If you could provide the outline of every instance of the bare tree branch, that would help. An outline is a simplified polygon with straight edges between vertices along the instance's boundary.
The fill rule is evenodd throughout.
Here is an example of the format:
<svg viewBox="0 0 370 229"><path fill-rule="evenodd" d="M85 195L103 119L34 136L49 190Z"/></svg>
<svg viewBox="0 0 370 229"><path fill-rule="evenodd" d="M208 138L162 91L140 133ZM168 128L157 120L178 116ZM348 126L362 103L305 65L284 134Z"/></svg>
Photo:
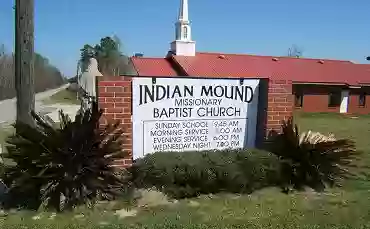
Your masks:
<svg viewBox="0 0 370 229"><path fill-rule="evenodd" d="M294 57L299 58L303 56L303 48L300 47L296 45L292 45L288 50L288 52L287 56L292 57Z"/></svg>

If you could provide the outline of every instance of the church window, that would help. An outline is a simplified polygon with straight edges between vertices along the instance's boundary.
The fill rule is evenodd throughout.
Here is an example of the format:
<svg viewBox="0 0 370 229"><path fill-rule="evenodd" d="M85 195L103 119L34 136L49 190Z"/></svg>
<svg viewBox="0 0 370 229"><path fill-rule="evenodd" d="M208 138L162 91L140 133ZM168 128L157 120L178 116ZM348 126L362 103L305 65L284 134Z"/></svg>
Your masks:
<svg viewBox="0 0 370 229"><path fill-rule="evenodd" d="M183 27L183 31L184 33L183 32L184 38L184 39L188 39L188 29L185 25L185 27Z"/></svg>

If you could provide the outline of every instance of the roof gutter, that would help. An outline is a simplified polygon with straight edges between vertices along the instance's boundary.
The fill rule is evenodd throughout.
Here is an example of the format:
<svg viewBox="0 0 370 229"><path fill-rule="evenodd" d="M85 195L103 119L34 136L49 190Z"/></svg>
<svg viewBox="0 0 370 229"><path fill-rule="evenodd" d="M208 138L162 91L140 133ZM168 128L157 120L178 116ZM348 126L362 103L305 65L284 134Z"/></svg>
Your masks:
<svg viewBox="0 0 370 229"><path fill-rule="evenodd" d="M370 83L360 83L359 85L363 87L369 87L370 85Z"/></svg>
<svg viewBox="0 0 370 229"><path fill-rule="evenodd" d="M336 86L349 86L348 84L344 83L331 83L327 82L329 83L323 82L309 82L297 81L293 81L293 84L297 84L312 85L324 85L331 86L329 85Z"/></svg>
<svg viewBox="0 0 370 229"><path fill-rule="evenodd" d="M320 83L310 82L306 82L294 81L293 84L311 85L317 85L334 86L346 86L351 89L359 89L363 87L370 87L370 83L359 83L356 85L351 85L344 83L326 83L322 82Z"/></svg>

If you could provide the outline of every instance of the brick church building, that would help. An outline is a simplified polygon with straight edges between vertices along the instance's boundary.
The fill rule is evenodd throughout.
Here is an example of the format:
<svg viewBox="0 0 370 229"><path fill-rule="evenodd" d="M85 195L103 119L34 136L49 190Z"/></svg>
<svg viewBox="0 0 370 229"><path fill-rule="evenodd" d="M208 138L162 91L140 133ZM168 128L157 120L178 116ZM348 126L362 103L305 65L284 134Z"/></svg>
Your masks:
<svg viewBox="0 0 370 229"><path fill-rule="evenodd" d="M327 112L354 113L365 114L370 113L370 64L356 64L350 61L340 60L316 59L270 56L245 55L241 54L211 53L197 52L196 47L196 43L192 40L191 31L191 27L188 15L188 0L182 0L181 3L179 17L176 23L176 35L167 56L163 58L133 57L131 59L134 68L138 76L159 77L174 77L178 76L220 78L268 78L272 80L276 80L283 79L292 81L293 85L292 91L294 95L294 99L295 109L307 112Z"/></svg>

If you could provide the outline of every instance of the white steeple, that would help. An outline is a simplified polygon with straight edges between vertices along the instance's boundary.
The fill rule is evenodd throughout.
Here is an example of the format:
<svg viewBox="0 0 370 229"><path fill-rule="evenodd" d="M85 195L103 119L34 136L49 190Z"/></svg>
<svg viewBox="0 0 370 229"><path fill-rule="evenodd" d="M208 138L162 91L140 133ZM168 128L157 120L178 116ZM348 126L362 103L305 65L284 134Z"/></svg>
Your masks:
<svg viewBox="0 0 370 229"><path fill-rule="evenodd" d="M181 0L181 4L179 13L179 17L178 20L181 21L187 22L189 21L188 18L188 1L186 0Z"/></svg>
<svg viewBox="0 0 370 229"><path fill-rule="evenodd" d="M181 4L180 7L178 20L175 25L176 29L175 42L174 40L171 44L171 52L178 56L195 56L195 43L191 38L191 29L188 14L188 0L181 0Z"/></svg>

